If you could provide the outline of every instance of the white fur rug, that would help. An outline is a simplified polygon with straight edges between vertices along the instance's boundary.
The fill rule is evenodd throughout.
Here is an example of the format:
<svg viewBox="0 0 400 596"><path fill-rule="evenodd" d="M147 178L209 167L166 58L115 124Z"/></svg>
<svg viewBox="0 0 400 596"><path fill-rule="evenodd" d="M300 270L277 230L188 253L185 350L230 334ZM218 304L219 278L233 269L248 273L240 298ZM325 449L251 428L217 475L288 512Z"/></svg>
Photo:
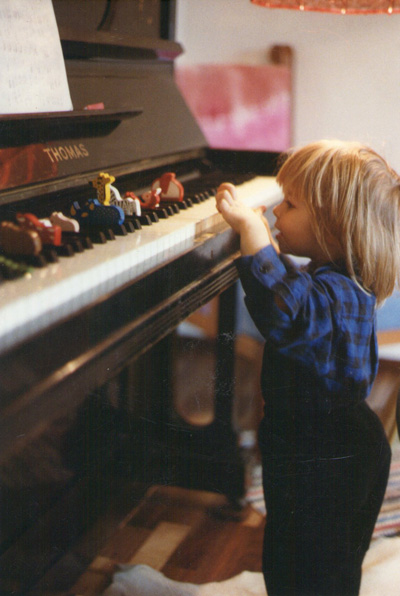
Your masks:
<svg viewBox="0 0 400 596"><path fill-rule="evenodd" d="M114 576L113 582L102 596L267 596L262 575L263 574L245 571L227 581L198 585L178 582L168 579L161 573L145 565L137 565L123 567ZM394 596L400 593L400 536L391 538L381 538L373 541L364 561L362 583L360 596Z"/></svg>

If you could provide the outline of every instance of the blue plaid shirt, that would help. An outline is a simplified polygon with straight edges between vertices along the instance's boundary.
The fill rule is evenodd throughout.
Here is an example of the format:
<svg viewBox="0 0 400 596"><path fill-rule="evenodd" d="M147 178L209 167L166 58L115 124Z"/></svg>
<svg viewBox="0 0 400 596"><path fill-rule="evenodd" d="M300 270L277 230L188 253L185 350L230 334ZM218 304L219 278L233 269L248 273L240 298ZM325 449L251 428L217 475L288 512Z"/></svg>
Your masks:
<svg viewBox="0 0 400 596"><path fill-rule="evenodd" d="M245 294L246 305L253 320L266 341L262 377L262 387L265 400L277 400L278 407L322 411L328 412L337 407L355 404L367 397L376 374L378 361L375 328L375 297L361 290L345 271L331 264L325 265L315 270L299 267L287 257L277 254L272 246L267 246L253 256L240 257L236 263ZM287 307L285 312L275 304L275 293L282 298Z"/></svg>

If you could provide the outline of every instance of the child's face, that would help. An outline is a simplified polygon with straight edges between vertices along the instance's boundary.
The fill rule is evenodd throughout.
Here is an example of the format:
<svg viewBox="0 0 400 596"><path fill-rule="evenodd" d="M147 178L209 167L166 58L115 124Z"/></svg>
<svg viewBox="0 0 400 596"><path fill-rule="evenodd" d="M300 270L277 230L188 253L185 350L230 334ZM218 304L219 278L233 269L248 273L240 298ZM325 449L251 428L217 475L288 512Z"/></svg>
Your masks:
<svg viewBox="0 0 400 596"><path fill-rule="evenodd" d="M297 256L307 257L316 262L324 262L327 260L326 255L319 244L317 240L311 224L311 216L304 200L300 198L291 190L286 190L284 194L284 198L282 202L274 208L273 212L277 219L275 226L278 231L276 238L280 248L281 252Z"/></svg>

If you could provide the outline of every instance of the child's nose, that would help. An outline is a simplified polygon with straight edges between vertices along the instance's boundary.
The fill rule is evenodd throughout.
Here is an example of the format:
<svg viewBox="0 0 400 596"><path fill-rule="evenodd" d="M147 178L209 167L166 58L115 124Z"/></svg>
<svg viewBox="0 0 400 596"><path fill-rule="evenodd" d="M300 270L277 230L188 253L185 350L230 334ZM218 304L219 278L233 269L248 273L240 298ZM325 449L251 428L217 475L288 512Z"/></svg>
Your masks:
<svg viewBox="0 0 400 596"><path fill-rule="evenodd" d="M275 217L278 217L278 214L281 203L280 203L273 208L273 213Z"/></svg>

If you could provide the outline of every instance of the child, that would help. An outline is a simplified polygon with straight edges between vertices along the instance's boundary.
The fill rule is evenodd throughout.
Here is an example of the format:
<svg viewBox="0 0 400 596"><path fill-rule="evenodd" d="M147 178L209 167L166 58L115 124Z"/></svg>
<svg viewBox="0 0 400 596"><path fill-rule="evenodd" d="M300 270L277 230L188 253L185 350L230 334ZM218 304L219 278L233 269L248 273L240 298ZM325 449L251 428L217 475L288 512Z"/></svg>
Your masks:
<svg viewBox="0 0 400 596"><path fill-rule="evenodd" d="M263 464L263 481L267 512L263 556L263 572L269 596L353 596L359 593L362 562L368 547L387 484L391 452L380 421L365 403L377 370L377 345L375 331L375 309L394 289L400 265L400 179L380 156L368 148L356 143L320 141L293 152L283 164L276 177L285 198L275 209L277 236L275 241L260 209L256 212L239 202L234 185L226 183L219 187L216 198L217 209L240 237L242 256L236 261L249 312L266 341L261 379L265 408L259 434L259 443ZM297 267L286 254L309 258L308 266Z"/></svg>

